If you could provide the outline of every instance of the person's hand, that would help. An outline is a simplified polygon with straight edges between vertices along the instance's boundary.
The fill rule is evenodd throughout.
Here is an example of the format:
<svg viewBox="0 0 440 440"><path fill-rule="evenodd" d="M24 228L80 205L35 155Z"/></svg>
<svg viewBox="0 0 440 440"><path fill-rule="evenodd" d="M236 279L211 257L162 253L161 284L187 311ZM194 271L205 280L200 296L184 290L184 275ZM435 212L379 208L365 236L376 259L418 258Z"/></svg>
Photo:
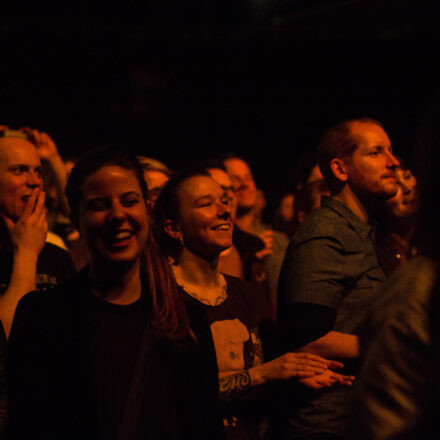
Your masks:
<svg viewBox="0 0 440 440"><path fill-rule="evenodd" d="M31 135L37 148L40 158L44 160L50 161L54 157L59 155L57 147L55 143L52 139L47 133L39 131L35 129L31 129L28 127L24 127L20 129L26 132Z"/></svg>
<svg viewBox="0 0 440 440"><path fill-rule="evenodd" d="M340 362L328 360L316 355L308 353L287 353L271 361L265 363L259 366L261 377L263 383L270 380L280 380L294 378L307 378L323 374L330 368L338 369L344 367Z"/></svg>
<svg viewBox="0 0 440 440"><path fill-rule="evenodd" d="M256 252L256 257L260 259L261 259L272 254L273 252L273 236L274 234L272 230L267 230L258 236L264 242L265 246L262 250Z"/></svg>
<svg viewBox="0 0 440 440"><path fill-rule="evenodd" d="M315 389L320 389L337 385L340 386L351 386L356 377L350 376L340 374L328 369L321 374L319 374L309 377L305 377L300 379L300 383L310 388Z"/></svg>
<svg viewBox="0 0 440 440"><path fill-rule="evenodd" d="M48 227L46 219L46 207L44 206L45 196L44 192L36 188L31 194L21 217L15 223L6 218L5 220L10 231L11 238L15 251L30 251L39 254L43 248L45 243Z"/></svg>

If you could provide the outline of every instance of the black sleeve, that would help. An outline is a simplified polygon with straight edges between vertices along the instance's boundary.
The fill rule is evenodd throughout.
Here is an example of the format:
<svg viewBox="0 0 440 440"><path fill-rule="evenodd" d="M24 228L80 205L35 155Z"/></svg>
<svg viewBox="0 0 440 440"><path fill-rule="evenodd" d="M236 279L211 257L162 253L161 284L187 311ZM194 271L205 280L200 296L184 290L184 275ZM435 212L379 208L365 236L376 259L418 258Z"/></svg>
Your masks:
<svg viewBox="0 0 440 440"><path fill-rule="evenodd" d="M33 292L23 297L16 310L6 352L6 370L10 407L10 421L8 429L8 439L39 438L53 438L47 430L50 418L54 414L49 407L50 400L49 389L50 372L48 358L47 330L44 325L46 321L43 311L41 293Z"/></svg>
<svg viewBox="0 0 440 440"><path fill-rule="evenodd" d="M289 351L296 350L309 343L316 340L332 330L334 324L336 319L336 310L326 306L311 303L297 302L282 305L282 310L278 310L279 318L278 324L279 326L279 332L282 338L282 344L284 351Z"/></svg>

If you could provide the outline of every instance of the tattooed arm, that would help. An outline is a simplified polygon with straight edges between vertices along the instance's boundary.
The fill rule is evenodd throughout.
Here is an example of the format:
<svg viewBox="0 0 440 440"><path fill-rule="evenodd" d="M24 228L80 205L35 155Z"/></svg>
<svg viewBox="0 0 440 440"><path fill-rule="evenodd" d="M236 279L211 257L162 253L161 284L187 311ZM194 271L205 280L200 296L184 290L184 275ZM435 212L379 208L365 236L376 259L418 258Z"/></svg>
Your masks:
<svg viewBox="0 0 440 440"><path fill-rule="evenodd" d="M239 397L248 389L252 386L250 377L249 370L244 370L244 371L228 376L219 378L219 396L221 401L229 401L237 397Z"/></svg>
<svg viewBox="0 0 440 440"><path fill-rule="evenodd" d="M333 372L329 369L333 368L337 369L343 366L340 362L327 360L318 356L307 353L287 353L271 361L231 375L219 378L219 392L220 400L227 401L241 396L250 388L254 386L277 380L285 380L293 378L297 379L304 385L315 389L336 384L350 385L354 377L350 376L344 376Z"/></svg>

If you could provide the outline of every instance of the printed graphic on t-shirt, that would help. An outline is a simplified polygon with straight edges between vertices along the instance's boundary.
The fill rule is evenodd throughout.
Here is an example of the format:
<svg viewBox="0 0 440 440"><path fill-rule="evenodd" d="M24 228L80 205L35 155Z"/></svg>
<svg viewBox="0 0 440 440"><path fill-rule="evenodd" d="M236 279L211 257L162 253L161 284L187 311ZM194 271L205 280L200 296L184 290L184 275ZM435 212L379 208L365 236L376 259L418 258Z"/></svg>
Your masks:
<svg viewBox="0 0 440 440"><path fill-rule="evenodd" d="M233 372L241 371L245 368L244 355L244 343L249 340L250 335L245 325L239 319L234 319L232 320L216 321L211 324L211 330L215 347L219 372L221 374L229 374Z"/></svg>
<svg viewBox="0 0 440 440"><path fill-rule="evenodd" d="M263 356L261 345L257 329L248 330L246 326L238 319L228 320L216 321L211 324L211 330L215 347L220 377L230 375L259 364L261 364Z"/></svg>

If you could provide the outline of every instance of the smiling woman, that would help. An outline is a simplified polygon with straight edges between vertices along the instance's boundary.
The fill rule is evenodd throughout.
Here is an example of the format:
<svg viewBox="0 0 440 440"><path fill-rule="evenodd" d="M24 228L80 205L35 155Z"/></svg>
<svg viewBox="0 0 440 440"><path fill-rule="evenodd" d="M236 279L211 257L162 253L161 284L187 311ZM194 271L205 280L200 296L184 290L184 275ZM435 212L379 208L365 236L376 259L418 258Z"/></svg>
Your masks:
<svg viewBox="0 0 440 440"><path fill-rule="evenodd" d="M262 347L258 332L258 325L265 314L265 310L258 310L262 302L257 292L240 279L222 274L218 270L219 254L232 245L233 222L230 198L217 182L205 172L183 175L168 182L156 203L154 229L157 240L172 262L172 269L182 297L185 301L191 326L203 351L205 359L205 372L211 380L211 388L215 394L214 399L218 399L216 412L218 419L222 420L227 439L257 439L256 414L249 414L249 397L258 385L279 380L296 379L306 387L320 388L337 384L350 385L353 378L334 373L330 368L339 368L343 365L311 354L299 353L287 353L269 362L264 363Z"/></svg>
<svg viewBox="0 0 440 440"><path fill-rule="evenodd" d="M84 239L91 254L91 264L71 281L45 294L33 293L23 299L17 310L11 333L7 365L10 388L11 415L10 438L29 438L134 439L147 438L186 439L215 438L203 413L205 407L204 376L199 369L197 349L189 330L182 300L176 293L166 260L160 254L149 231L149 217L146 204L147 191L140 166L135 157L120 149L111 148L92 152L80 159L72 170L67 188L72 220ZM196 420L192 415L201 411L203 415Z"/></svg>

